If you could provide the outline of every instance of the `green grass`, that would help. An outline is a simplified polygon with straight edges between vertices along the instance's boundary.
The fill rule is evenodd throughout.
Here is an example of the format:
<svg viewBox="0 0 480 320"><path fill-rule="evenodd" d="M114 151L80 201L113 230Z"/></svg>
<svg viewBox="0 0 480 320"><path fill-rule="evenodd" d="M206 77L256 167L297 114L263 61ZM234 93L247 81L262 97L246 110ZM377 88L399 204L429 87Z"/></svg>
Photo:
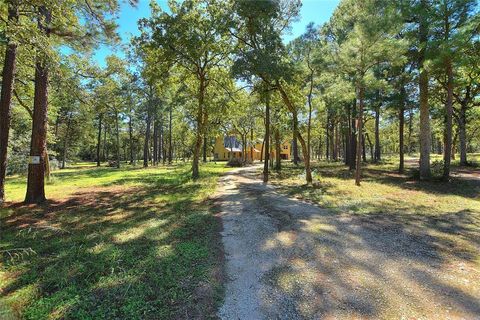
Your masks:
<svg viewBox="0 0 480 320"><path fill-rule="evenodd" d="M340 162L322 162L312 164L314 179L318 182L314 188L304 185L304 167L296 167L289 163L284 165L280 173L272 172L272 183L288 194L309 200L340 213L346 212L360 214L384 213L391 214L443 214L461 210L480 211L480 182L455 179L447 183L436 181L419 181L412 178L414 174L412 168L407 168L405 174L397 174L397 162L389 159L379 164L363 164L361 188L354 185L354 173Z"/></svg>
<svg viewBox="0 0 480 320"><path fill-rule="evenodd" d="M393 159L388 159L380 164L363 164L363 178L360 188L354 184L354 173L340 162L323 162L313 164L314 178L316 182L313 186L305 186L304 168L288 164L284 165L281 172L272 172L271 182L277 186L279 191L291 196L315 203L326 209L334 215L361 215L374 220L391 221L436 238L445 246L444 253L468 257L480 268L480 255L478 255L478 240L480 224L480 179L453 179L449 182L433 181L419 181L412 178L415 164L411 163L405 174L396 174L397 164ZM478 172L477 168L460 168L465 171Z"/></svg>
<svg viewBox="0 0 480 320"><path fill-rule="evenodd" d="M216 304L221 293L221 245L218 238L220 224L213 214L213 203L209 198L216 188L218 175L227 170L223 165L208 164L201 167L201 178L194 182L190 180L190 166L182 165L146 169L127 167L120 169L102 167L98 168L83 165L73 168L54 172L46 188L48 203L40 206L26 206L12 204L0 210L1 223L0 242L0 319L160 319L210 317L214 315ZM22 201L25 190L25 177L10 177L6 189L9 201Z"/></svg>

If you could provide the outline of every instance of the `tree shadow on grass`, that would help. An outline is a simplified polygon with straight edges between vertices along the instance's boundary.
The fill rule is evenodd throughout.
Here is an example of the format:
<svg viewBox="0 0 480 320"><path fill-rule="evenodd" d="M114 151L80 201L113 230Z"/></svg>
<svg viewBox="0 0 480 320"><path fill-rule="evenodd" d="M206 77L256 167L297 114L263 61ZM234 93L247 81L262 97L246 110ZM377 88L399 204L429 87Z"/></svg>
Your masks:
<svg viewBox="0 0 480 320"><path fill-rule="evenodd" d="M466 198L475 199L480 197L480 178L472 177L454 177L448 182L444 182L439 180L423 181L413 178L414 174L414 169L410 168L406 168L406 173L400 175L395 169L389 170L390 169L377 168L372 163L362 168L362 181L367 182L373 182L398 187L402 189L423 192L429 194L440 194L461 196ZM323 177L336 178L354 183L354 173L341 163L313 163L312 168L313 172L317 173L320 178ZM304 172L304 166L294 166L288 165L284 171L278 174L273 175L280 180L296 177L300 177Z"/></svg>
<svg viewBox="0 0 480 320"><path fill-rule="evenodd" d="M164 180L153 175L141 180L145 185L134 188L93 188L87 192L79 192L64 202L51 201L41 206L29 206L13 205L14 214L3 219L0 237L1 249L31 248L36 254L12 257L5 254L1 257L2 267L11 277L1 289L0 299L19 315L26 318L117 319L153 319L206 317L214 313L218 288L214 273L218 268L218 233L219 223L209 211L209 206L195 199L199 190L199 185L191 183L186 184L183 175L166 184ZM166 196L168 200L156 201L158 196Z"/></svg>
<svg viewBox="0 0 480 320"><path fill-rule="evenodd" d="M266 310L272 312L272 317L299 314L301 318L357 318L383 318L418 317L433 315L471 318L480 314L479 293L476 282L480 273L478 268L480 229L480 217L476 213L466 210L445 213L439 217L418 215L373 213L367 216L336 212L287 198L259 183L238 183L238 189L244 198L240 203L235 195L225 195L222 201L237 203L244 215L263 214L274 220L278 228L260 236L264 238L251 249L268 257L279 256L263 280L271 287L264 295ZM287 218L289 228L284 228Z"/></svg>

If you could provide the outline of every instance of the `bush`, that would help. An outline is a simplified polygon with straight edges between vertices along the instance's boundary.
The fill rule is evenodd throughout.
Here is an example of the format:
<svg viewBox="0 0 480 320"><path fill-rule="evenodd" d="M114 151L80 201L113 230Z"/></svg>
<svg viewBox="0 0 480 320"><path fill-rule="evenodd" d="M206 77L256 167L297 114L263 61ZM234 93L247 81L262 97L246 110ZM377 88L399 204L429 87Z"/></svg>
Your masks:
<svg viewBox="0 0 480 320"><path fill-rule="evenodd" d="M431 172L433 177L435 177L442 176L443 172L444 162L443 160L436 160L431 163Z"/></svg>
<svg viewBox="0 0 480 320"><path fill-rule="evenodd" d="M233 158L228 161L227 166L232 167L243 167L245 163L244 163L242 159L238 158Z"/></svg>

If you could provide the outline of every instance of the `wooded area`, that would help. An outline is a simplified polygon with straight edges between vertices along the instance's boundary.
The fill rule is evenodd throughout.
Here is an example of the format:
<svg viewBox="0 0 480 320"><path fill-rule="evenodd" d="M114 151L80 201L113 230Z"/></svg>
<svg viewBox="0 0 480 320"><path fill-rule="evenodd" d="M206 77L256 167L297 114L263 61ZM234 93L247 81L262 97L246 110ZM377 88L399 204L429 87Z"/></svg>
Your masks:
<svg viewBox="0 0 480 320"><path fill-rule="evenodd" d="M3 202L5 174L28 172L27 204L45 201L44 181L53 165L63 168L69 161L82 160L105 162L118 167L123 163L135 164L143 157L143 166L171 163L175 159L192 160L192 178L199 178L199 161L210 158L213 141L216 136L233 132L249 143L261 139L267 151L284 139L292 139L295 164L302 161L305 165L307 183L312 183L310 163L313 159L343 160L350 169L356 169L355 182L360 186L362 161L380 162L384 154L399 156L399 172L404 170L404 153L419 153L419 179L431 179L430 153L443 153L443 180L449 180L451 159L458 153L461 165L468 165L467 153L479 151L479 79L480 75L479 20L477 2L468 0L342 1L329 22L322 26L309 25L304 35L286 44L281 39L298 15L301 3L297 1L196 1L172 2L167 12L152 2L152 17L139 21L140 35L134 38L126 49L127 57L109 56L103 69L92 60L91 51L101 43L118 44L113 17L120 5L113 1L65 1L58 3L12 0L1 5L3 37L2 47L1 146L0 194ZM264 182L268 181L268 152L265 157ZM40 159L39 163L30 161L27 167L26 154Z"/></svg>
<svg viewBox="0 0 480 320"><path fill-rule="evenodd" d="M2 68L0 107L0 319L457 319L474 319L480 312L480 9L478 0L339 0L332 14L311 23L301 16L307 6L324 9L329 1L303 3L299 0L152 0L148 9L139 0L5 0L0 2L0 62ZM125 11L142 9L136 30L125 30Z"/></svg>

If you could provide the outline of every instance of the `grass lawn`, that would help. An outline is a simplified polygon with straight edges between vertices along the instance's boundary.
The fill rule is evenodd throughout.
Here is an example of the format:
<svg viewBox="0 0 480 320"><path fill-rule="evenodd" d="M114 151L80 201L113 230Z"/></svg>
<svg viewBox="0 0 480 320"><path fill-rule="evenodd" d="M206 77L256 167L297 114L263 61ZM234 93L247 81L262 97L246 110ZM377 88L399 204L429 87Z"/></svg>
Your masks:
<svg viewBox="0 0 480 320"><path fill-rule="evenodd" d="M272 174L272 182L282 192L295 197L318 204L334 214L362 216L373 219L387 220L436 239L442 248L441 253L458 255L461 259L466 257L480 269L479 241L480 237L480 172L478 168L463 168L458 171L474 172L477 178L455 178L447 183L436 181L419 181L412 178L415 161L411 161L405 175L396 173L397 163L391 158L379 164L364 164L362 186L357 188L354 183L354 172L350 172L341 162L323 162L313 164L314 179L320 183L312 187L304 184L304 169L288 163L284 165L281 172Z"/></svg>
<svg viewBox="0 0 480 320"><path fill-rule="evenodd" d="M223 164L208 164L201 166L201 177L197 182L190 181L190 165L181 164L168 167L144 168L126 166L120 169L102 167L98 168L83 164L73 168L54 172L51 180L46 187L48 202L40 206L24 206L18 203L24 198L26 177L11 177L6 181L7 200L14 202L0 210L0 319L143 319L206 318L213 316L221 293L221 243L218 237L221 224L213 214L213 201L208 199L215 191L218 176L227 170Z"/></svg>

